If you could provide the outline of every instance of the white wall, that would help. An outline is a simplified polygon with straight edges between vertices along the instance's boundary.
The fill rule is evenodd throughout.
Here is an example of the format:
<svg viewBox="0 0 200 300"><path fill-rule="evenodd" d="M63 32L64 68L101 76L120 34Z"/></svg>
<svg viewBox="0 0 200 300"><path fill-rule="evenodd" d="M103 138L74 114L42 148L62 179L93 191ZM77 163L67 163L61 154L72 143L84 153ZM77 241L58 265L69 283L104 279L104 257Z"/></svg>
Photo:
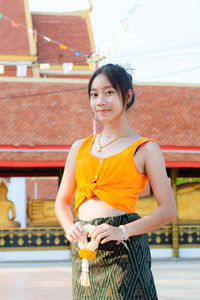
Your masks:
<svg viewBox="0 0 200 300"><path fill-rule="evenodd" d="M18 177L12 177L11 176L10 181L7 185L8 189L7 199L13 202L14 202L15 206L16 213L16 217L15 221L17 221L21 223L21 228L25 228L26 226L26 178Z"/></svg>

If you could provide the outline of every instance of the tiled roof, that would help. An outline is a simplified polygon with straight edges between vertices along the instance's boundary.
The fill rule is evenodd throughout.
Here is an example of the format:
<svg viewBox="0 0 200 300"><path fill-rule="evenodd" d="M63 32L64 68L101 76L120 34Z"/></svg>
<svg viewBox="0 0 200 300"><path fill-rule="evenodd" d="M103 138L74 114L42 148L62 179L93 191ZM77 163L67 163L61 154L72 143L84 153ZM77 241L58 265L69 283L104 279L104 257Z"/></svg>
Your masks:
<svg viewBox="0 0 200 300"><path fill-rule="evenodd" d="M14 28L12 27L10 22L3 18L1 18L0 21L0 54L21 55L30 55L29 45L27 32L24 28L20 27ZM0 12L4 17L4 15L12 19L17 21L17 22L26 26L26 18L25 14L24 1L20 0L5 0L0 2Z"/></svg>
<svg viewBox="0 0 200 300"><path fill-rule="evenodd" d="M145 85L135 85L136 100L134 105L129 112L129 117L130 123L140 135L152 138L161 146L167 145L168 146L187 146L191 147L193 146L200 147L200 128L199 124L200 100L200 86L196 87L190 86L167 86Z"/></svg>
<svg viewBox="0 0 200 300"><path fill-rule="evenodd" d="M0 100L0 109L1 113L0 124L1 132L0 141L0 145L64 145L71 144L78 138L89 135L92 130L92 115L88 108L87 85L79 83L75 84L59 83L55 82L47 83L42 82L40 83L21 82L17 83L9 82L0 82L1 93Z"/></svg>
<svg viewBox="0 0 200 300"><path fill-rule="evenodd" d="M25 80L24 82L0 82L1 95L0 98L0 109L1 113L0 124L1 131L0 142L0 148L12 148L12 145L17 147L23 145L28 145L34 148L38 145L47 147L51 145L64 150L59 152L52 151L46 152L25 152L21 151L15 152L4 152L0 151L0 160L37 161L64 161L67 155L67 150L74 141L92 134L92 115L89 106L87 92L87 83L59 83L54 81L48 82L44 80L40 82L29 82ZM199 149L200 145L200 131L198 115L200 110L200 101L199 97L200 87L152 86L147 86L136 85L135 90L137 97L136 102L129 112L128 117L131 125L140 135L152 138L161 146L186 147L190 148L195 147ZM200 162L200 153L184 153L164 153L166 160L171 161Z"/></svg>
<svg viewBox="0 0 200 300"><path fill-rule="evenodd" d="M57 161L61 161L66 159L68 151L65 150L67 149L63 149L63 152L59 153L55 151L51 150L51 152L23 152L19 150L19 152L0 152L0 160L23 161L23 160L28 161L34 161L32 160L41 161L46 160L51 161L55 160L55 156Z"/></svg>
<svg viewBox="0 0 200 300"><path fill-rule="evenodd" d="M89 37L89 33L87 25L87 21L85 17L80 16L76 15L57 15L37 14L33 13L32 16L33 24L33 28L42 34L83 54L87 55L92 53L91 42ZM54 43L46 41L43 37L37 35L37 53L39 61L40 62L60 63L67 62L73 62L79 64L86 64L86 60L82 56L78 57L75 56L73 51L60 49L59 45L55 45Z"/></svg>

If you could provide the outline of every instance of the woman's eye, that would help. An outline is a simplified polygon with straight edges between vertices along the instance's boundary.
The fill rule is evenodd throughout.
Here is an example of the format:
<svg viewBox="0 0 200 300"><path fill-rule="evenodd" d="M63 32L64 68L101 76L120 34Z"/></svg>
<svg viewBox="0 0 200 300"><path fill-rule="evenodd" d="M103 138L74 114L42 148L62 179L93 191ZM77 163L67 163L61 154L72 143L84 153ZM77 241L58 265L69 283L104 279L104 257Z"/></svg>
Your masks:
<svg viewBox="0 0 200 300"><path fill-rule="evenodd" d="M90 96L92 98L97 97L97 94L95 93L91 93Z"/></svg>
<svg viewBox="0 0 200 300"><path fill-rule="evenodd" d="M115 92L111 90L110 91L106 91L106 94L109 95L113 94Z"/></svg>

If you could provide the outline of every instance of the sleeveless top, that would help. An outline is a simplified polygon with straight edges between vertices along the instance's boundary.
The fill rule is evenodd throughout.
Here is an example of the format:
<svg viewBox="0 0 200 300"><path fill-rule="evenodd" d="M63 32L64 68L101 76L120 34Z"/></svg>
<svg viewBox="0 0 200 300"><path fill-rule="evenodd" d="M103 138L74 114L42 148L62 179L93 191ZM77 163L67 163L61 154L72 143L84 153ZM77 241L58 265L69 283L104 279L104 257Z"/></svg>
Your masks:
<svg viewBox="0 0 200 300"><path fill-rule="evenodd" d="M95 134L85 139L78 150L76 157L76 175L75 173L77 187L75 194L75 210L77 213L79 207L85 199L90 199L95 195L108 204L117 209L130 213L136 212L135 207L139 193L143 190L148 179L147 175L139 173L134 161L134 155L137 148L150 140L147 138L141 138L117 154L104 158L98 157L91 153L91 148L95 138Z"/></svg>

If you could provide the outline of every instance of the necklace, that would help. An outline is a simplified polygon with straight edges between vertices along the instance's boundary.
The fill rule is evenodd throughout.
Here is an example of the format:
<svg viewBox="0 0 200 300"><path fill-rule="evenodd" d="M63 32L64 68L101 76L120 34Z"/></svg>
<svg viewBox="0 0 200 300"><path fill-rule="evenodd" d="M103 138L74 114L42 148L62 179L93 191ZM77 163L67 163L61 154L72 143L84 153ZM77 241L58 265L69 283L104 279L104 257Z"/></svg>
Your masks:
<svg viewBox="0 0 200 300"><path fill-rule="evenodd" d="M129 133L128 131L128 133L121 135L117 136L112 139L107 143L103 145L101 145L100 141L99 137L100 139L101 134L97 136L97 140L99 145L99 148L96 150L99 152L101 152L102 149L107 146L114 142L116 140L120 138L128 135Z"/></svg>

